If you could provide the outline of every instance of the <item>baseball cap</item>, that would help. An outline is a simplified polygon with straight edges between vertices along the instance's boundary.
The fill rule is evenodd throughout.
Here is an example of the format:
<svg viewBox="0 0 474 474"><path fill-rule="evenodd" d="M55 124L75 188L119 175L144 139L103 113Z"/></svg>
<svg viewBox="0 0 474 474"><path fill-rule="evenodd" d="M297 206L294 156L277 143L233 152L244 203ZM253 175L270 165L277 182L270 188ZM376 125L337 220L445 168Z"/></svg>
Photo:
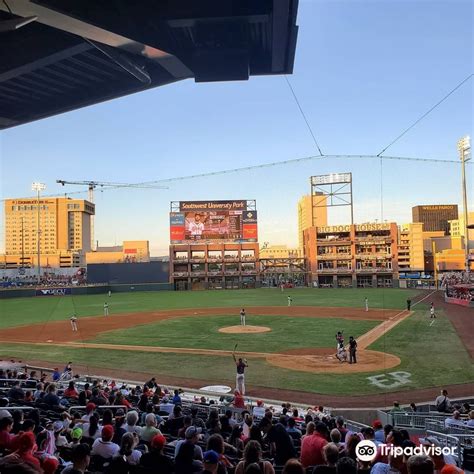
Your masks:
<svg viewBox="0 0 474 474"><path fill-rule="evenodd" d="M440 473L443 474L463 474L463 470L452 464L445 464L441 470Z"/></svg>
<svg viewBox="0 0 474 474"><path fill-rule="evenodd" d="M96 406L96 404L92 402L88 402L90 403L87 403L86 408L87 411L95 410Z"/></svg>
<svg viewBox="0 0 474 474"><path fill-rule="evenodd" d="M122 408L118 408L120 409L117 409L116 413L116 417L121 417L125 416L125 413L123 409Z"/></svg>
<svg viewBox="0 0 474 474"><path fill-rule="evenodd" d="M61 431L64 427L63 423L60 421L55 421L53 424L53 429L56 433L57 432Z"/></svg>
<svg viewBox="0 0 474 474"><path fill-rule="evenodd" d="M187 428L185 432L185 437L189 439L190 438L194 437L196 434L200 434L202 430L201 428L198 428L194 426L191 426Z"/></svg>
<svg viewBox="0 0 474 474"><path fill-rule="evenodd" d="M0 420L6 418L10 418L12 417L11 413L7 410L4 409L0 410Z"/></svg>
<svg viewBox="0 0 474 474"><path fill-rule="evenodd" d="M101 433L103 438L112 438L114 434L114 429L112 425L105 425L104 427L103 425L102 431Z"/></svg>
<svg viewBox="0 0 474 474"><path fill-rule="evenodd" d="M379 420L377 419L373 421L372 426L374 429L378 429L383 428L382 422Z"/></svg>
<svg viewBox="0 0 474 474"><path fill-rule="evenodd" d="M59 460L54 457L51 457L51 456L44 459L41 466L46 474L51 474L55 473L59 465Z"/></svg>
<svg viewBox="0 0 474 474"><path fill-rule="evenodd" d="M217 464L219 460L219 456L217 452L213 450L210 450L203 453L203 459L204 463L215 464Z"/></svg>
<svg viewBox="0 0 474 474"><path fill-rule="evenodd" d="M82 430L80 427L76 427L71 430L71 438L74 439L81 439L82 437Z"/></svg>
<svg viewBox="0 0 474 474"><path fill-rule="evenodd" d="M151 447L155 449L162 449L166 443L166 439L162 434L158 434L154 436L151 441Z"/></svg>

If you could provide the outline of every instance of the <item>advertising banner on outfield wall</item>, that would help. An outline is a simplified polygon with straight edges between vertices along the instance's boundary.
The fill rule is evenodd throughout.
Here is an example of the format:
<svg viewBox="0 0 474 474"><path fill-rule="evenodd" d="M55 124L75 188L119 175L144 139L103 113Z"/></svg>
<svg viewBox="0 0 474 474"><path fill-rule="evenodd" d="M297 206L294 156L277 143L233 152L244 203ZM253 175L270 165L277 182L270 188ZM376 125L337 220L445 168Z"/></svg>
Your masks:
<svg viewBox="0 0 474 474"><path fill-rule="evenodd" d="M210 201L180 202L180 212L170 212L170 238L171 244L212 241L257 242L257 212L253 210L247 210L247 201Z"/></svg>
<svg viewBox="0 0 474 474"><path fill-rule="evenodd" d="M71 288L50 288L48 289L36 289L36 296L59 296L70 295L71 293Z"/></svg>

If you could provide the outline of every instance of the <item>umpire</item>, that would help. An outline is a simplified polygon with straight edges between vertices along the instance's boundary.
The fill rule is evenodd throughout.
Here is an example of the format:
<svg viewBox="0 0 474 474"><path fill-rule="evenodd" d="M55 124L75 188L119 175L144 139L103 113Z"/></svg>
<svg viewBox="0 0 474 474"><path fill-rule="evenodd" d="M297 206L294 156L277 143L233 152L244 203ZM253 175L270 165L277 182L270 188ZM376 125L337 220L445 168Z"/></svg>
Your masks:
<svg viewBox="0 0 474 474"><path fill-rule="evenodd" d="M357 351L357 342L352 335L351 337L350 335L349 342L349 362L350 364L355 363L353 364L357 363L356 353Z"/></svg>

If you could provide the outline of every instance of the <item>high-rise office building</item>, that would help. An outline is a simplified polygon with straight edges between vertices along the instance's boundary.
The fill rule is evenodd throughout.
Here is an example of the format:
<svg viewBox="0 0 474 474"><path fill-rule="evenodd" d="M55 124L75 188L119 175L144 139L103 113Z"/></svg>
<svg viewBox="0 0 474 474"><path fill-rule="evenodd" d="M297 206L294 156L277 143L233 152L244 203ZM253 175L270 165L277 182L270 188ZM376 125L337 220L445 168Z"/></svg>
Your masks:
<svg viewBox="0 0 474 474"><path fill-rule="evenodd" d="M321 193L313 196L313 200L311 195L304 195L298 202L298 240L299 248L303 249L304 244L303 235L305 230L314 226L327 226L327 196Z"/></svg>
<svg viewBox="0 0 474 474"><path fill-rule="evenodd" d="M455 204L450 204L448 205L419 205L412 208L412 221L414 222L423 223L423 230L428 232L435 231L443 231L447 236L449 233L449 222L447 221L458 219L458 206Z"/></svg>

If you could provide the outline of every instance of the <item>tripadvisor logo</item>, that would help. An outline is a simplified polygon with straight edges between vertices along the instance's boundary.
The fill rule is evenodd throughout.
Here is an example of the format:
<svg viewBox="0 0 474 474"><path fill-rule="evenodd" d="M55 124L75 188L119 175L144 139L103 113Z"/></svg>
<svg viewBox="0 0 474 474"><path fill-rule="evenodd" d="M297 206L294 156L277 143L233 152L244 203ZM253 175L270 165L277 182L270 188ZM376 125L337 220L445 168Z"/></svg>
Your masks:
<svg viewBox="0 0 474 474"><path fill-rule="evenodd" d="M377 456L377 451L379 447L380 456L392 456L396 457L401 456L405 456L409 457L413 455L442 456L447 455L455 456L457 452L457 447L440 446L434 443L430 445L408 446L403 448L403 447L381 444L377 447L373 441L369 440L363 440L358 443L356 447L356 455L359 460L365 462L372 462Z"/></svg>
<svg viewBox="0 0 474 474"><path fill-rule="evenodd" d="M357 458L361 461L366 462L372 461L376 458L377 452L377 446L373 441L369 440L363 440L358 443L355 450Z"/></svg>

